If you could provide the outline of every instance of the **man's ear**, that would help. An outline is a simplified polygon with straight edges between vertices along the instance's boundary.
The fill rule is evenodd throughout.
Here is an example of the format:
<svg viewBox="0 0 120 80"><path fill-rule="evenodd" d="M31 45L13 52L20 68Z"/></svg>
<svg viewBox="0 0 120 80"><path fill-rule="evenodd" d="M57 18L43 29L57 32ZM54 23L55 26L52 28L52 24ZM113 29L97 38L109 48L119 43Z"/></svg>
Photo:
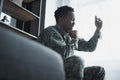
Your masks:
<svg viewBox="0 0 120 80"><path fill-rule="evenodd" d="M59 23L64 23L65 19L64 21L64 18L60 17L59 19Z"/></svg>

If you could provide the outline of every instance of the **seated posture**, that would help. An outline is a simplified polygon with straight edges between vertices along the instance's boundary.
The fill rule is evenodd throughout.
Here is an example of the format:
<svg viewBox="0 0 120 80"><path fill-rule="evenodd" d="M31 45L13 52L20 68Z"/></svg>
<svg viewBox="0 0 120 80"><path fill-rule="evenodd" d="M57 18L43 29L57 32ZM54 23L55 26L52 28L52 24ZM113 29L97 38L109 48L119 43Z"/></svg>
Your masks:
<svg viewBox="0 0 120 80"><path fill-rule="evenodd" d="M51 26L43 30L40 35L37 41L50 48L54 50L59 53L62 57L64 62L64 66L66 74L66 80L103 80L105 75L105 71L103 67L97 66L93 66L85 68L84 69L84 64L82 59L79 57L72 54L74 54L74 50L84 51L88 51L91 52L95 50L99 37L100 30L102 27L102 22L100 18L97 18L97 16L95 16L95 23L96 29L94 34L89 41L85 41L84 39L81 39L77 37L77 31L73 30L73 27L75 23L74 10L72 7L66 6L61 6L63 7L59 7L55 12L56 25L55 26Z"/></svg>

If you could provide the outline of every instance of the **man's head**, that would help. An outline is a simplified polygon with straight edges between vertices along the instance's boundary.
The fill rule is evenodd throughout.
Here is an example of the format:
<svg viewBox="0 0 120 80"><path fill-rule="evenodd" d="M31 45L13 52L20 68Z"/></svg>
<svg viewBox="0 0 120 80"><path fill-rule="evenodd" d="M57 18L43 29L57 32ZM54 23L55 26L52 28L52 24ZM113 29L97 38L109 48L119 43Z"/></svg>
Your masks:
<svg viewBox="0 0 120 80"><path fill-rule="evenodd" d="M74 9L72 7L66 6L61 6L63 7L59 7L55 12L55 18L58 25L60 25L60 27L61 27L67 32L71 31L75 23L74 21L75 19L73 11L74 13Z"/></svg>

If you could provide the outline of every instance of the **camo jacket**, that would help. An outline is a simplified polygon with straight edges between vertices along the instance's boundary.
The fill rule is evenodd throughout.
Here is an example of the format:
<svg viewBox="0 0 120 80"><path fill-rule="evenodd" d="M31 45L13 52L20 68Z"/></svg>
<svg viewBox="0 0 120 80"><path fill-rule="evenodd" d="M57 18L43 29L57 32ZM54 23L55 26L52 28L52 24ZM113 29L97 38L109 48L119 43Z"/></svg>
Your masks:
<svg viewBox="0 0 120 80"><path fill-rule="evenodd" d="M64 59L68 57L73 55L74 54L74 50L82 51L91 52L95 50L100 34L100 32L95 32L93 36L87 41L83 39L79 38L75 39L71 38L68 33L66 33L62 28L61 29L59 25L54 25L56 26L50 26L43 30L40 34L37 40L37 41L46 46L50 48L59 53L62 57Z"/></svg>

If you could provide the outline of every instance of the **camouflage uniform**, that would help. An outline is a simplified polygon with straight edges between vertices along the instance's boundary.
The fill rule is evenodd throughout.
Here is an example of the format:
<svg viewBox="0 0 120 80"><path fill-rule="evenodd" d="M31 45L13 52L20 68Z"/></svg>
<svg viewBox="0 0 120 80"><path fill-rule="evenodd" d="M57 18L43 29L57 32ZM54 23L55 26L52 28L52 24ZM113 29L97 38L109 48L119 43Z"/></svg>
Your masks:
<svg viewBox="0 0 120 80"><path fill-rule="evenodd" d="M74 50L76 50L90 52L94 51L96 47L98 40L99 36L99 32L95 32L93 36L89 41L85 41L84 39L79 39L81 38L75 39L71 38L68 33L66 33L62 28L61 29L59 25L54 25L56 26L51 26L43 30L40 35L37 41L46 46L54 50L59 53L62 57L64 61L65 70L66 74L66 80L82 80L84 75L84 77L87 77L83 79L86 80L96 80L94 79L93 79L93 75L94 73L97 74L99 75L99 72L101 75L101 73L98 69L98 68L102 69L102 77L104 77L105 72L103 68L99 66L100 67L95 67L95 66L91 68L92 67L86 68L84 70L84 65L83 61L80 57L72 55L74 54ZM90 77L86 75L90 75L92 78L89 79L85 79L88 77ZM102 80L104 79L101 79L101 76L100 79L97 80ZM93 74L91 73L92 72L93 72ZM92 68L92 71L91 70Z"/></svg>

